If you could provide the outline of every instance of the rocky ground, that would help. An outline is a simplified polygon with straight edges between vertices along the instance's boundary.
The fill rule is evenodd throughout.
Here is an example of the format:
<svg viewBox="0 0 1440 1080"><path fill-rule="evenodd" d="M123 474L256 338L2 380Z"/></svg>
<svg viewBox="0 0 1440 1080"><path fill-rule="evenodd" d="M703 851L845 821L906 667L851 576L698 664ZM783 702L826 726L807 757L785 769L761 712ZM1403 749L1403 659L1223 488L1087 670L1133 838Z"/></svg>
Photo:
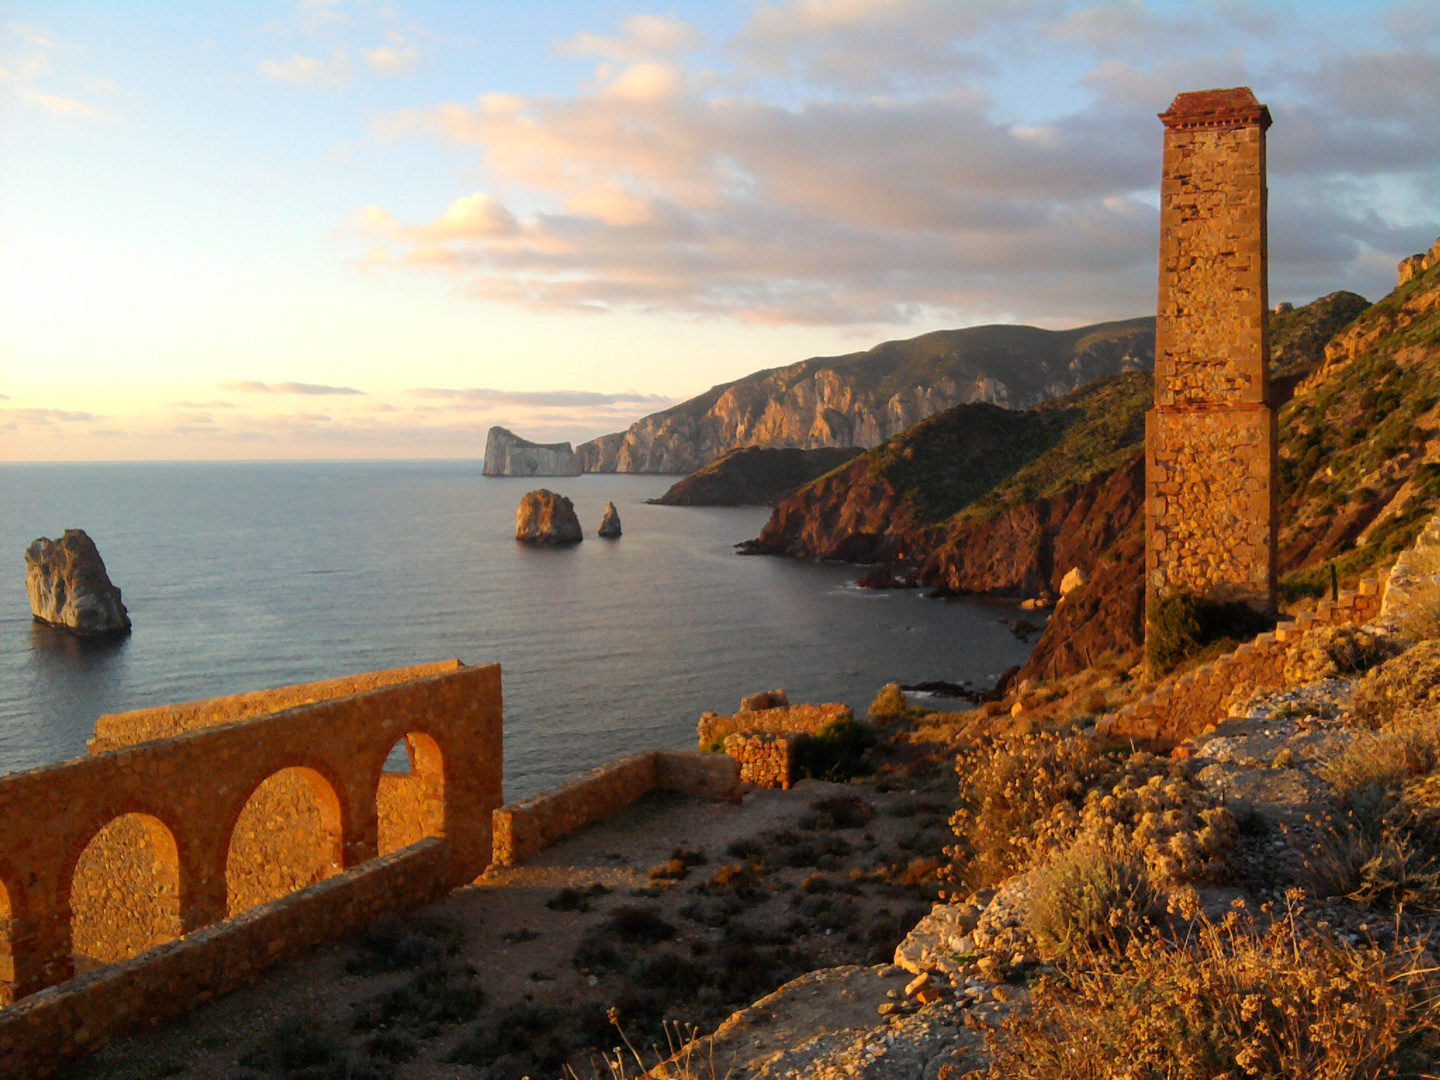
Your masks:
<svg viewBox="0 0 1440 1080"><path fill-rule="evenodd" d="M566 1063L588 1077L596 1066L593 1055L620 1042L606 1011L616 1007L623 1031L652 1061L671 1021L707 1032L783 983L812 970L890 960L896 945L933 902L949 803L939 792L875 792L872 788L805 780L789 791L752 790L738 807L654 793L619 816L560 842L521 867L497 870L430 907L276 972L255 985L174 1023L104 1049L61 1074L73 1078L397 1077L402 1079L555 1076ZM880 981L902 989L907 979L892 973ZM877 1001L860 1011L876 1018Z"/></svg>

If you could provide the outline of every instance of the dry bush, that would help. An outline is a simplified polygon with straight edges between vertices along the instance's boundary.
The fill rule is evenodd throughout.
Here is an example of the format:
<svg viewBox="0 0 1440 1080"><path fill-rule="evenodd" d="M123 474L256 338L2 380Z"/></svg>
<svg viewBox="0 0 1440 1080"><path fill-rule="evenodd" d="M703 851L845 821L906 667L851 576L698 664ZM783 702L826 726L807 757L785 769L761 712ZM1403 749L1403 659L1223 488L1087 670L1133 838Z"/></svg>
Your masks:
<svg viewBox="0 0 1440 1080"><path fill-rule="evenodd" d="M1301 928L1291 912L1264 928L1235 911L1217 924L1201 919L1196 932L1177 942L1154 936L1134 939L1119 956L1091 950L1033 989L1034 1010L1013 1016L988 1038L992 1076L1009 1080L1137 1080L1143 1078L1182 1080L1252 1077L1327 1080L1433 1075L1440 1062L1440 1037L1436 1007L1440 999L1433 958L1414 945L1387 952L1375 947L1356 948Z"/></svg>
<svg viewBox="0 0 1440 1080"><path fill-rule="evenodd" d="M1394 654L1394 647L1388 639L1352 625L1315 627L1306 631L1286 653L1283 672L1286 685L1297 685L1325 678L1351 675L1368 670Z"/></svg>
<svg viewBox="0 0 1440 1080"><path fill-rule="evenodd" d="M1229 810L1183 775L1170 775L1168 762L1144 753L1129 756L1104 783L1087 791L1080 807L1060 806L1037 832L1037 848L1052 851L1085 837L1111 848L1136 853L1154 881L1167 885L1222 878L1229 872L1227 858L1234 841L1237 823Z"/></svg>
<svg viewBox="0 0 1440 1080"><path fill-rule="evenodd" d="M950 875L971 888L990 886L1083 838L1110 848L1137 853L1155 882L1167 884L1223 877L1235 830L1234 817L1213 798L1182 775L1170 775L1170 763L1145 753L1133 754L1120 763L1101 755L1085 739L1036 734L962 752L956 761L961 780L958 808L950 822L961 842L946 851L958 863Z"/></svg>
<svg viewBox="0 0 1440 1080"><path fill-rule="evenodd" d="M955 876L972 889L996 884L1028 865L1033 856L1037 833L1059 806L1079 805L1090 788L1115 767L1085 739L1041 733L985 743L962 750L955 759L960 782L957 810L949 821L960 842L946 851L956 861Z"/></svg>
<svg viewBox="0 0 1440 1080"><path fill-rule="evenodd" d="M1440 705L1440 641L1428 640L1370 670L1356 687L1353 711L1356 718L1367 727L1378 727L1405 711L1418 707L1431 711Z"/></svg>
<svg viewBox="0 0 1440 1080"><path fill-rule="evenodd" d="M1068 847L1053 853L1036 867L1031 876L1029 899L1024 919L1025 927L1046 960L1062 956L1078 948L1119 950L1147 926L1157 924L1166 911L1165 891L1156 884L1140 852L1085 836Z"/></svg>
<svg viewBox="0 0 1440 1080"><path fill-rule="evenodd" d="M1308 866L1313 887L1323 895L1344 895L1362 905L1440 911L1440 774L1431 774L1391 788L1366 787L1351 793L1352 807L1343 822L1331 825Z"/></svg>
<svg viewBox="0 0 1440 1080"><path fill-rule="evenodd" d="M1399 787L1411 778L1428 775L1440 768L1440 712L1404 709L1377 730L1362 735L1321 767L1320 774L1333 788L1337 797L1344 803L1353 803L1376 791L1382 792Z"/></svg>
<svg viewBox="0 0 1440 1080"><path fill-rule="evenodd" d="M1406 558L1407 568L1414 578L1406 587L1404 609L1399 621L1401 632L1413 640L1422 641L1440 638L1440 549L1413 550Z"/></svg>

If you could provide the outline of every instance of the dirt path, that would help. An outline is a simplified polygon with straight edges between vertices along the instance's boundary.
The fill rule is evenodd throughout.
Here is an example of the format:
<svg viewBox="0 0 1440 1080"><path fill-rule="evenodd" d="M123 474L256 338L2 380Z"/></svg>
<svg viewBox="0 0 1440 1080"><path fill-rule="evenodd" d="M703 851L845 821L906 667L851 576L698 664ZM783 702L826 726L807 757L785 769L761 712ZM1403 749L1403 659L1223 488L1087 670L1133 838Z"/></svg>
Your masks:
<svg viewBox="0 0 1440 1080"><path fill-rule="evenodd" d="M495 871L427 908L277 970L257 984L162 1027L104 1049L62 1074L73 1079L303 1077L496 1078L557 1075L566 1060L589 1077L592 1049L608 1050L620 1041L606 1014L613 1007L636 1045L662 1044L667 1021L711 1030L727 1016L803 972L845 963L883 963L933 898L940 847L949 840L944 800L911 793L880 794L859 786L805 781L789 792L754 790L738 805L704 802L658 793L544 851L523 867Z"/></svg>

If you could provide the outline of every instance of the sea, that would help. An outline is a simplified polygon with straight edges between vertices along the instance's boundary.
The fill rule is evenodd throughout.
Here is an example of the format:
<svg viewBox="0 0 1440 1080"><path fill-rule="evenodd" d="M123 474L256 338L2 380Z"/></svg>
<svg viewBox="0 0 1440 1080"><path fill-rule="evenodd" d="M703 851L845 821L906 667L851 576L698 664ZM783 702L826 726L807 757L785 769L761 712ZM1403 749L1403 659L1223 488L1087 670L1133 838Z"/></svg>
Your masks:
<svg viewBox="0 0 1440 1080"><path fill-rule="evenodd" d="M987 684L1030 652L1002 623L1014 610L965 600L926 599L920 592L857 589L857 567L736 554L735 543L758 535L769 509L668 507L647 504L676 478L628 475L537 478L485 478L479 460L394 462L16 463L0 465L0 774L81 756L101 714L456 657L503 666L506 798L521 799L616 757L648 747L693 748L702 711L732 712L744 694L783 686L793 701L845 701L862 711L885 682L939 680ZM38 536L58 537L65 528L84 528L95 541L132 615L134 633L119 641L86 643L31 619L25 587L24 549ZM524 492L546 485L572 499L588 538L569 549L536 549L514 541L515 508ZM623 521L623 537L604 541L593 533L612 499Z"/></svg>

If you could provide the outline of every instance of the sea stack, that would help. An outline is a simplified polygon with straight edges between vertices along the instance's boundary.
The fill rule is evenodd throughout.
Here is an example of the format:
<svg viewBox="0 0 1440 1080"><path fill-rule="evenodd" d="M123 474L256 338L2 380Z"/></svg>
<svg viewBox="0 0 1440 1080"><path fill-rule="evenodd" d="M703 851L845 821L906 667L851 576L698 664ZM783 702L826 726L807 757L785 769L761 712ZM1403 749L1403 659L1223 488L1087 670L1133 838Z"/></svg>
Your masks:
<svg viewBox="0 0 1440 1080"><path fill-rule="evenodd" d="M571 500L546 489L539 489L528 493L522 498L517 509L516 541L533 544L571 544L583 541L583 533Z"/></svg>
<svg viewBox="0 0 1440 1080"><path fill-rule="evenodd" d="M619 538L622 534L621 521L613 501L607 501L602 521L597 531L598 536L605 538Z"/></svg>
<svg viewBox="0 0 1440 1080"><path fill-rule="evenodd" d="M110 580L104 563L95 544L83 530L67 529L58 542L43 537L34 541L25 552L26 584L33 616L36 620L67 629L80 636L93 637L125 634L131 631L131 622L119 590Z"/></svg>
<svg viewBox="0 0 1440 1080"><path fill-rule="evenodd" d="M503 427L495 426L488 431L483 474L487 476L577 476L581 474L581 464L570 443L539 444L524 439Z"/></svg>

